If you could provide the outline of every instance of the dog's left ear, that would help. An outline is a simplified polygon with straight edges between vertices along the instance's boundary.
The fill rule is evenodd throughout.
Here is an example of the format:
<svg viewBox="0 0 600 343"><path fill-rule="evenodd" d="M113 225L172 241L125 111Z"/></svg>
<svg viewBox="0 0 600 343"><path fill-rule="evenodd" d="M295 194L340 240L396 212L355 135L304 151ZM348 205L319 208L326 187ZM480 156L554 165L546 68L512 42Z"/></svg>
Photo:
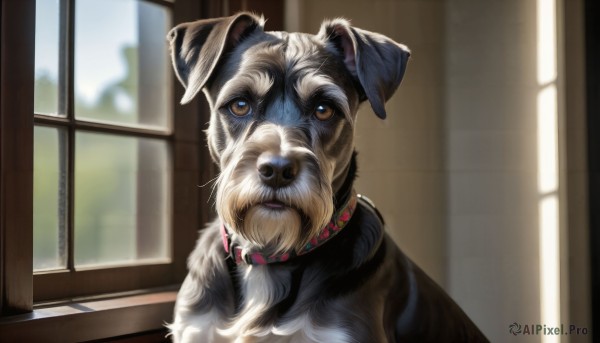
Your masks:
<svg viewBox="0 0 600 343"><path fill-rule="evenodd" d="M331 42L342 55L346 67L362 86L366 96L370 103L373 110L380 119L386 119L385 103L393 94L400 84L403 77L410 54L409 49L404 45L397 43L386 36L353 27L343 18L323 22L318 35L322 39L327 42Z"/></svg>
<svg viewBox="0 0 600 343"><path fill-rule="evenodd" d="M233 16L195 21L178 25L168 33L167 38L171 46L171 55L174 69L178 78L186 90L181 102L183 104L190 102L193 98L207 83L222 56L229 50L235 47L245 38L257 29L262 31L264 24L264 19L248 12L242 12Z"/></svg>

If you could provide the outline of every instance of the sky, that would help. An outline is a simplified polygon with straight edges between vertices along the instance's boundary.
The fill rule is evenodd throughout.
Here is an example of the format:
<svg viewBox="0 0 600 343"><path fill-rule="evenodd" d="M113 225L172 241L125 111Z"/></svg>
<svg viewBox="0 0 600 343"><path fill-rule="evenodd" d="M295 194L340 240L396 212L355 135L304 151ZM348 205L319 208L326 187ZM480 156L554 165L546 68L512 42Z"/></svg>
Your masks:
<svg viewBox="0 0 600 343"><path fill-rule="evenodd" d="M76 5L75 42L75 78L76 94L89 103L94 103L104 88L118 80L122 79L126 72L124 59L121 53L122 47L128 45L137 45L137 5L135 0L77 0ZM58 31L59 0L37 0L36 5L36 76L46 73L53 79L57 81L58 71Z"/></svg>

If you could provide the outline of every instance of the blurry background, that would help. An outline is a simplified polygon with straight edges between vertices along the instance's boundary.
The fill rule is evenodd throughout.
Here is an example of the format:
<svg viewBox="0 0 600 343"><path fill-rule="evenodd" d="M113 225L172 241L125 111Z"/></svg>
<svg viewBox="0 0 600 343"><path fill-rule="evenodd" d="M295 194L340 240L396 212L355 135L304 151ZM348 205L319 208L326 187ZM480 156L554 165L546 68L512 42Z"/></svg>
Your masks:
<svg viewBox="0 0 600 343"><path fill-rule="evenodd" d="M588 179L585 94L584 0L227 0L202 2L202 12L230 14L242 10L254 10L268 18L266 29L317 33L324 18L345 17L356 27L385 34L413 50L403 83L387 105L388 119L380 121L365 102L359 114L356 138L359 162L357 190L373 200L385 217L389 232L400 247L456 300L492 342L590 342L592 325L588 217ZM172 24L168 9L188 6L189 1L157 1L165 6L157 7L152 1L100 0L76 1L73 107L68 116L63 108L58 1L38 1L36 50L36 114L54 118L51 125L35 125L34 267L38 271L66 268L70 255L76 268L171 259L171 196L172 158L168 137L172 133L171 74L163 36ZM121 136L80 131L69 142L77 146L74 155L74 200L69 203L74 212L74 253L67 250L66 145L66 129L57 126L64 117L86 124L118 126ZM510 335L510 324L586 328L588 335ZM195 191L198 183L177 177L188 194ZM123 131L144 128L136 139L124 137ZM197 162L192 148L177 161ZM188 252L180 249L175 252L185 257Z"/></svg>

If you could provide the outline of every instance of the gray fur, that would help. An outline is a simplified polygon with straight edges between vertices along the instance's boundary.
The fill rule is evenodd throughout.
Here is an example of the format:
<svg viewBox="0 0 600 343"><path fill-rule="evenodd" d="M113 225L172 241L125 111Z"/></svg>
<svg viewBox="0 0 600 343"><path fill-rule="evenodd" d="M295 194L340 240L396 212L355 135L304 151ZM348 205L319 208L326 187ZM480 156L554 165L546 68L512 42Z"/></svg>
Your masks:
<svg viewBox="0 0 600 343"><path fill-rule="evenodd" d="M382 35L355 28L343 19L325 21L317 35L263 31L263 19L247 12L233 16L182 24L173 29L169 35L175 72L186 90L182 103L187 103L202 89L211 107L210 126L206 133L211 156L222 170L216 182L215 204L219 218L204 229L188 263L189 273L178 294L174 321L169 327L175 342L486 342L485 338L454 302L399 250L385 233L382 221L372 206L361 199L347 227L331 240L311 252L284 262L264 265L235 264L222 245L221 228L227 231L229 240L247 252L279 253L300 250L309 240L317 235L350 196L356 172L356 161L353 143L357 109L362 102L368 100L376 114L383 119L386 115L384 106L401 82L409 55L407 48ZM266 183L266 174L276 171L287 178L285 183ZM318 117L315 112L333 108L331 117ZM288 160L295 168L284 169Z"/></svg>

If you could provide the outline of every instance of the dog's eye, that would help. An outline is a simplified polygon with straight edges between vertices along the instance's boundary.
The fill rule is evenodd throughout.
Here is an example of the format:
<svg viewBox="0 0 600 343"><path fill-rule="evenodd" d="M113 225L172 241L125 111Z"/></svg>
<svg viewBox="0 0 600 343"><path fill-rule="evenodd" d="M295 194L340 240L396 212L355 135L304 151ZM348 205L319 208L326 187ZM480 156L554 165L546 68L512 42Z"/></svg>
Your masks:
<svg viewBox="0 0 600 343"><path fill-rule="evenodd" d="M314 111L314 114L316 118L322 121L326 120L332 117L334 113L334 109L330 106L325 104L321 104L317 105Z"/></svg>
<svg viewBox="0 0 600 343"><path fill-rule="evenodd" d="M234 100L230 103L228 107L230 112L234 115L240 117L242 117L248 115L251 111L251 107L248 101L242 98L239 98Z"/></svg>

